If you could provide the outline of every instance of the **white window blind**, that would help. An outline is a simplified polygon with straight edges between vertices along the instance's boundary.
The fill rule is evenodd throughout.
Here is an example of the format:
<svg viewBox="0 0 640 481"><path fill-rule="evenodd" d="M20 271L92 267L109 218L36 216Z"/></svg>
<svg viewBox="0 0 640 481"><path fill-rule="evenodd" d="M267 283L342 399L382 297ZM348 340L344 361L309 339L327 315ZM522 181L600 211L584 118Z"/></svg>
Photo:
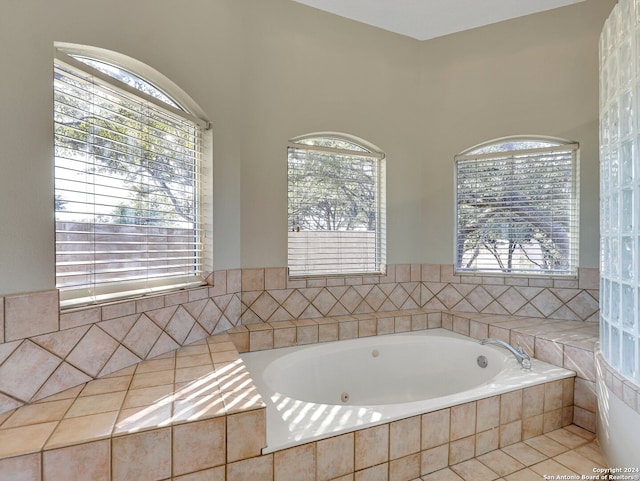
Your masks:
<svg viewBox="0 0 640 481"><path fill-rule="evenodd" d="M386 260L385 226L384 154L349 138L334 136L301 137L292 141L288 148L288 264L290 276L300 276L384 273Z"/></svg>
<svg viewBox="0 0 640 481"><path fill-rule="evenodd" d="M490 143L456 156L456 270L460 272L485 272L521 274L576 275L578 263L578 144L528 139L510 139Z"/></svg>
<svg viewBox="0 0 640 481"><path fill-rule="evenodd" d="M151 292L155 290L201 283L203 248L199 207L201 126L188 115L155 93L152 85L138 88L145 81L117 67L95 70L96 62L88 61L93 67L71 58L57 58L54 67L55 190L56 220L56 278L63 306L74 305Z"/></svg>

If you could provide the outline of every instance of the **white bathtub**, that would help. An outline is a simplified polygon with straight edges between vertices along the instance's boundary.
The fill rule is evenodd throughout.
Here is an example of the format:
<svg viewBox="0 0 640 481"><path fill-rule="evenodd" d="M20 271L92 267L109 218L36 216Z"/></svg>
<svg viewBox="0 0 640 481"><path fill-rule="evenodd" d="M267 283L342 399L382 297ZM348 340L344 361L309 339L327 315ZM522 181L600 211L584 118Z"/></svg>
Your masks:
<svg viewBox="0 0 640 481"><path fill-rule="evenodd" d="M433 329L424 331L372 337L247 353L241 355L267 407L267 445L263 454L312 441L452 406L546 382L574 376L574 372L535 360L530 371L522 370L514 356L504 348L490 345L480 345L478 341L443 329ZM477 362L479 355L486 358L487 366L482 369Z"/></svg>

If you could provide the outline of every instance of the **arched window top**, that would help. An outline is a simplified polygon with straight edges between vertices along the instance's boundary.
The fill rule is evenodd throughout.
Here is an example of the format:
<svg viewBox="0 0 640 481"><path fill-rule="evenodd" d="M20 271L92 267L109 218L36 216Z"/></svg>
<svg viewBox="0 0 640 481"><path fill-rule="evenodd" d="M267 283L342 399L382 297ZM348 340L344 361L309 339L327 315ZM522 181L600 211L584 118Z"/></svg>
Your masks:
<svg viewBox="0 0 640 481"><path fill-rule="evenodd" d="M348 151L371 154L377 158L384 158L384 152L376 146L364 140L357 137L345 134L332 132L321 132L302 135L289 140L291 144L301 144L312 147L317 147L321 149L333 149L337 151Z"/></svg>
<svg viewBox="0 0 640 481"><path fill-rule="evenodd" d="M205 113L190 96L175 83L157 70L138 60L123 54L106 49L92 46L60 42L55 42L56 58L71 65L77 62L92 69L100 75L104 75L141 95L154 100L162 106L181 112L203 127L209 126ZM85 66L81 69L86 70Z"/></svg>
<svg viewBox="0 0 640 481"><path fill-rule="evenodd" d="M571 146L574 142L565 139L541 136L511 136L492 140L474 146L460 153L459 156L468 155L477 155L504 152L519 151L537 149L543 149L557 147Z"/></svg>
<svg viewBox="0 0 640 481"><path fill-rule="evenodd" d="M179 104L172 99L164 92L150 82L131 72L118 66L95 59L77 55L70 55L74 58L94 68L107 75L163 102L176 108L184 110Z"/></svg>

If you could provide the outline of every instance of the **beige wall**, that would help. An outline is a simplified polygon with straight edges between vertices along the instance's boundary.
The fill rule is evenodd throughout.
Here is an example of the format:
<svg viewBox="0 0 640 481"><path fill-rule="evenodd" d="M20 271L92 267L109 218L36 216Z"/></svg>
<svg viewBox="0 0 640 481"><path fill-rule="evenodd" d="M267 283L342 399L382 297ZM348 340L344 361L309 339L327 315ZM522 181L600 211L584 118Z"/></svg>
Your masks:
<svg viewBox="0 0 640 481"><path fill-rule="evenodd" d="M0 295L54 287L51 82L53 41L80 43L115 50L138 59L159 70L188 92L207 114L214 127L214 269L285 266L286 262L286 140L303 133L329 130L346 132L367 139L387 152L388 256L389 263L452 263L453 228L453 154L484 140L520 133L534 133L568 138L580 142L582 150L582 194L581 267L598 265L597 96L597 38L614 0L591 0L568 7L422 43L327 14L287 0L193 0L113 0L105 3L80 0L2 0L0 7L0 168Z"/></svg>

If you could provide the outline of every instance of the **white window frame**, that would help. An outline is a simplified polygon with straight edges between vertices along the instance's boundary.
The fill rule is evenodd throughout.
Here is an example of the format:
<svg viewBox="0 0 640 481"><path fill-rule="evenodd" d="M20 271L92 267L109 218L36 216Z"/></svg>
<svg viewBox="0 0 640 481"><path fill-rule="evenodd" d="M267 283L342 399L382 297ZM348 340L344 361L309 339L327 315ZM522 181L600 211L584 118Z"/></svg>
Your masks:
<svg viewBox="0 0 640 481"><path fill-rule="evenodd" d="M288 273L290 278L339 276L382 275L386 272L386 172L384 152L369 142L347 134L332 132L318 132L297 137L290 140L287 148L288 169ZM333 229L328 229L317 222L315 228L308 219L303 222L294 218L293 209L313 205L313 201L301 200L304 185L309 185L309 175L313 179L312 184L324 183L324 176L305 172L292 160L298 156L299 160L312 155L320 162L323 156L341 163L340 168L356 165L358 174L362 176L367 194L375 196L375 208L369 201L368 206L374 210L375 221L364 227L354 217L344 216L342 220L348 219L360 226L345 228L343 224ZM339 148L322 145L326 139L331 139L344 148ZM302 172L307 180L298 183L294 174ZM340 196L335 190L326 198L335 198ZM346 176L335 176L342 179Z"/></svg>
<svg viewBox="0 0 640 481"><path fill-rule="evenodd" d="M579 236L579 145L569 140L539 136L512 136L493 140L472 147L455 156L455 194L454 271L459 274L545 276L576 277L578 268ZM510 176L503 174L508 168L514 183L509 184ZM488 186L489 180L500 180ZM541 179L548 179L544 185L540 183ZM498 190L493 194L487 187ZM520 146L509 149L514 143ZM508 192L504 187L513 187ZM484 228L490 224L493 228Z"/></svg>
<svg viewBox="0 0 640 481"><path fill-rule="evenodd" d="M211 249L211 186L210 176L211 164L211 129L203 113L185 92L160 73L136 60L118 53L94 47L64 43L56 43L55 63L71 72L76 72L82 77L95 79L96 84L106 85L120 96L134 98L141 104L145 104L162 115L174 116L194 125L194 132L198 132L196 139L196 161L194 174L197 179L197 192L193 206L195 247L192 251L193 261L186 264L183 274L159 275L149 267L150 271L145 278L128 279L125 274L120 281L117 273L112 280L103 283L89 272L99 270L96 251L87 243L87 251L95 260L88 262L95 267L79 267L79 272L85 272L85 282L72 282L64 278L63 257L65 249L56 243L56 275L60 280L57 284L60 291L61 309L139 296L173 289L191 287L205 284L205 277L212 268ZM78 57L92 59L115 66L130 73L155 87L169 98L169 102L159 100L80 61ZM73 262L66 257L67 266ZM124 264L123 272L130 268ZM170 252L162 255L171 256Z"/></svg>

